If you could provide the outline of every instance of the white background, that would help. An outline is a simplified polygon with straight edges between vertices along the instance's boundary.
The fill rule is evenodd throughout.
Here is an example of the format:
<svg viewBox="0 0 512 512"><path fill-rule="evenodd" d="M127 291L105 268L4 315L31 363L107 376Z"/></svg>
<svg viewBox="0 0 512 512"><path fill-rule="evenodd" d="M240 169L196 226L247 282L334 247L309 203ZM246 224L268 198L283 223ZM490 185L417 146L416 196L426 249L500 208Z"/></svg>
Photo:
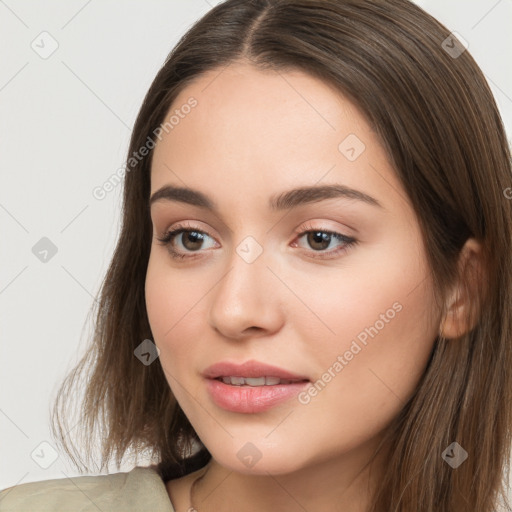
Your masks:
<svg viewBox="0 0 512 512"><path fill-rule="evenodd" d="M0 489L20 483L79 475L62 454L45 470L31 456L36 447L42 462L51 455L51 448L40 443L55 445L49 430L49 409L61 380L82 353L91 329L85 318L112 256L119 229L122 186L118 187L101 201L94 198L91 191L123 165L132 126L143 97L164 59L186 29L218 2L202 0L141 1L83 0L66 1L0 0L0 45L2 52L0 71L0 218L2 234L0 276L1 339L0 372ZM512 0L427 0L418 3L468 42L469 49L488 79L506 123L509 140L512 132L512 76L510 64L512 60ZM58 49L45 60L30 47L45 30L58 42ZM31 249L43 237L49 238L57 248L55 256L45 263L36 258Z"/></svg>

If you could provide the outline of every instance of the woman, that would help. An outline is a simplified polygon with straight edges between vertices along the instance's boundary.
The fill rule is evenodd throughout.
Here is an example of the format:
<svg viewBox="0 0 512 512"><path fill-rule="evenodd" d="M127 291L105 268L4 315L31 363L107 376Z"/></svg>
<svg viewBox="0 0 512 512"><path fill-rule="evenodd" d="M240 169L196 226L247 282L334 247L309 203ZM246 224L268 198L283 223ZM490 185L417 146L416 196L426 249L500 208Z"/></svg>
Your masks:
<svg viewBox="0 0 512 512"><path fill-rule="evenodd" d="M126 165L122 232L103 286L92 348L64 384L55 407L55 430L68 454L81 460L91 452L94 428L102 424L102 469L114 455L118 466L128 450L151 452L156 464L125 473L23 484L0 493L0 510L138 510L218 512L254 510L376 512L492 512L505 498L503 480L511 445L511 218L511 159L500 114L483 75L465 47L446 28L414 4L404 0L228 0L203 16L178 43L150 87L135 124ZM66 442L65 402L80 375L89 375L81 419L86 441L83 452Z"/></svg>

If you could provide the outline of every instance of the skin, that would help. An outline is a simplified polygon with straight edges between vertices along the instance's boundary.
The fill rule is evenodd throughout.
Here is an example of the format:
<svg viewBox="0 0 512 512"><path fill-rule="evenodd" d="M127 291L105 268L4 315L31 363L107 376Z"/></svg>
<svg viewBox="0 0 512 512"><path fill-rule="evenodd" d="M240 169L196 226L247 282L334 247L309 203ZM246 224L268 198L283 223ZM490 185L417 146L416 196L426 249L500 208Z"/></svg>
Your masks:
<svg viewBox="0 0 512 512"><path fill-rule="evenodd" d="M191 95L199 102L154 148L151 176L151 194L166 184L192 187L210 196L220 206L218 215L185 203L162 201L152 204L153 242L147 272L145 293L148 315L164 372L174 395L213 458L193 495L198 512L237 510L293 512L307 510L362 512L368 508L367 496L384 468L385 456L376 459L369 477L367 465L386 428L412 395L425 368L441 323L417 218L374 131L354 105L333 88L302 72L262 72L246 63L234 63L225 69L208 72L181 92L170 110L181 107ZM353 340L397 303L402 307L329 383L306 405L295 398L259 414L241 414L220 409L209 397L201 372L217 361L259 360L317 380L349 349ZM383 209L352 199L334 198L273 213L267 206L268 197L298 186L336 183L352 187L378 199ZM174 237L173 248L191 258L175 261L157 239L182 222L207 233L202 246L187 244L186 234ZM328 247L319 251L305 235L296 235L310 227L356 237L357 244L338 254L333 254L344 245L333 237ZM204 469L166 483L170 498L177 510L188 511L190 484ZM356 160L350 161L337 147L350 134L355 134L367 146ZM249 264L235 250L247 236L252 236L264 251ZM248 441L257 446L262 458L250 469L236 455Z"/></svg>

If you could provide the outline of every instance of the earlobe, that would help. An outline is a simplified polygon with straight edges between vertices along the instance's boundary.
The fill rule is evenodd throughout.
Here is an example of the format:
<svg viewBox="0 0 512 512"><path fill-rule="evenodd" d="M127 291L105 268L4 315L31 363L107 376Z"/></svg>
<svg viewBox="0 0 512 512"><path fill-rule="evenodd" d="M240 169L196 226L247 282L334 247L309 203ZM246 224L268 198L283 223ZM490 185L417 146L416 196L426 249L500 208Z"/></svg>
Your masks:
<svg viewBox="0 0 512 512"><path fill-rule="evenodd" d="M458 267L459 269L459 276L446 305L446 313L440 325L439 333L443 338L452 339L460 337L473 329L477 324L480 311L479 310L478 292L482 289L483 283L482 278L484 266L483 263L483 253L481 244L475 238L469 238L462 249L460 254Z"/></svg>

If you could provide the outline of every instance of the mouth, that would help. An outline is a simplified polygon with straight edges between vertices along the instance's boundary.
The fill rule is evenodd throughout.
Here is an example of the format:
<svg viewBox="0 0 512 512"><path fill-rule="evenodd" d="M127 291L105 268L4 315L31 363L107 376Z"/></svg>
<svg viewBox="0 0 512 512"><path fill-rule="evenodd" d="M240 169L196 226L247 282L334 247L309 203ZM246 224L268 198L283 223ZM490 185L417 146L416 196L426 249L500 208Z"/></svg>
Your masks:
<svg viewBox="0 0 512 512"><path fill-rule="evenodd" d="M237 376L220 376L213 379L222 382L227 385L243 387L248 387L273 386L294 384L298 383L309 382L309 379L286 379L275 376L247 377Z"/></svg>
<svg viewBox="0 0 512 512"><path fill-rule="evenodd" d="M229 361L221 361L209 367L202 373L203 377L210 379L222 380L225 384L234 385L262 386L267 385L287 384L311 380L304 375L296 374L283 368L254 360L250 360L241 364Z"/></svg>
<svg viewBox="0 0 512 512"><path fill-rule="evenodd" d="M206 382L206 389L213 403L223 409L231 412L249 414L262 413L272 408L289 401L312 382L305 375L299 375L280 367L254 360L250 360L241 364L230 361L221 361L207 368L202 374Z"/></svg>

